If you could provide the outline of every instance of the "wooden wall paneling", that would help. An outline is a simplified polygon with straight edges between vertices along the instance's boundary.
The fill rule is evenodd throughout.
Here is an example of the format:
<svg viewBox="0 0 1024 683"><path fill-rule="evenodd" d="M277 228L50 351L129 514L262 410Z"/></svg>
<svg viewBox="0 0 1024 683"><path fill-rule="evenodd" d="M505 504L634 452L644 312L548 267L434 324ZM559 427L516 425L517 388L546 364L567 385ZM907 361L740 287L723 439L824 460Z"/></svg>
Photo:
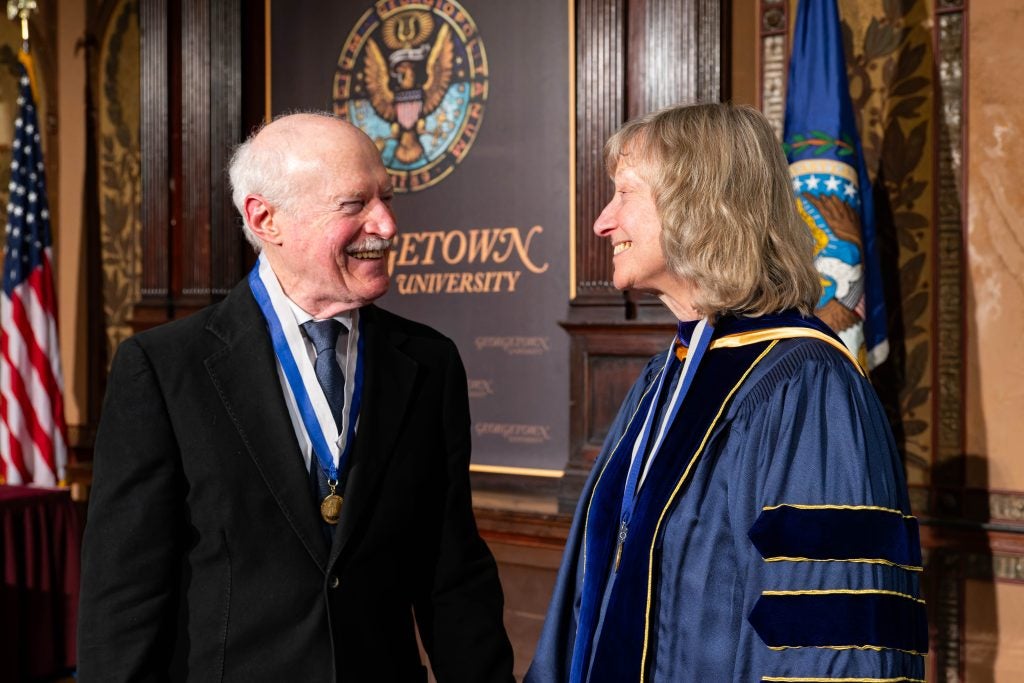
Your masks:
<svg viewBox="0 0 1024 683"><path fill-rule="evenodd" d="M628 119L675 104L720 101L728 89L728 70L723 68L724 58L720 49L723 38L723 14L728 14L728 3L717 0L696 0L689 2L674 0L635 0L629 4L628 81Z"/></svg>
<svg viewBox="0 0 1024 683"><path fill-rule="evenodd" d="M264 72L269 55L269 32L267 24L270 0L263 0L258 2L242 2L240 15L241 45L241 60L239 65L241 98L241 126L239 138L244 139L270 116L270 106L268 94L269 76Z"/></svg>
<svg viewBox="0 0 1024 683"><path fill-rule="evenodd" d="M221 10L211 17L211 57L210 92L214 102L219 103L210 112L211 141L208 175L211 207L210 224L212 258L210 285L211 294L216 297L227 295L245 269L246 242L242 237L240 220L232 202L227 173L227 168L234 146L244 138L243 127L242 0L221 0Z"/></svg>
<svg viewBox="0 0 1024 683"><path fill-rule="evenodd" d="M601 449L609 427L629 389L640 374L649 358L663 350L674 329L672 325L634 323L628 326L614 322L585 322L564 324L570 335L570 365L572 369L570 381L570 448L568 461L558 495L559 511L570 514L575 508L580 492Z"/></svg>
<svg viewBox="0 0 1024 683"><path fill-rule="evenodd" d="M674 0L632 0L629 4L628 24L629 36L627 51L627 120L676 104L720 101L728 98L729 70L723 66L726 62L722 48L729 5L727 0L693 0L689 2ZM626 318L671 321L671 317L658 299L650 295L628 292Z"/></svg>
<svg viewBox="0 0 1024 683"><path fill-rule="evenodd" d="M168 253L171 215L169 191L170 169L170 86L169 79L171 55L168 42L170 30L167 3L162 0L140 0L140 71L142 99L141 114L140 143L142 156L142 229L143 261L140 275L142 304L145 308L164 305L170 290ZM136 306L136 317L142 311Z"/></svg>
<svg viewBox="0 0 1024 683"><path fill-rule="evenodd" d="M209 0L190 0L181 5L182 30L181 45L181 143L182 173L181 178L182 222L175 234L175 253L181 256L180 268L175 268L180 279L180 286L175 293L179 302L194 300L198 304L210 295L211 195L210 190L211 122L217 117L211 110L211 8Z"/></svg>
<svg viewBox="0 0 1024 683"><path fill-rule="evenodd" d="M605 172L603 150L605 141L624 122L626 85L625 54L626 9L624 0L579 0L576 31L577 60L576 125L577 129L576 162L576 275L574 305L600 305L619 307L623 306L623 297L612 285L611 252L605 240L597 238L591 227L612 194L612 185Z"/></svg>
<svg viewBox="0 0 1024 683"><path fill-rule="evenodd" d="M242 64L242 0L197 0L193 2L142 0L140 9L143 106L142 110L143 222L142 300L133 314L133 328L140 329L188 314L223 297L245 272L244 239L234 215L225 171L232 149L242 138L242 82L262 80L263 63Z"/></svg>

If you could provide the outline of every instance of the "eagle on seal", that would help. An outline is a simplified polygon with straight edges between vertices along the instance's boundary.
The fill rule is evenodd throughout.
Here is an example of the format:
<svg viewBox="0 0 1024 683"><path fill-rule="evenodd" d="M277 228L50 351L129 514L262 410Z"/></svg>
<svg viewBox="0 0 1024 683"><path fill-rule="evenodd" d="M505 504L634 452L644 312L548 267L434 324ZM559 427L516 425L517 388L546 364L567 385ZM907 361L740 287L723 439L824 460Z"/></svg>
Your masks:
<svg viewBox="0 0 1024 683"><path fill-rule="evenodd" d="M425 130L425 118L440 105L450 85L454 58L454 45L449 26L443 23L432 46L428 41L414 46L411 41L402 41L387 57L373 39L368 39L365 66L365 82L371 105L378 115L392 123L391 134L399 140L394 158L405 164L413 164L425 154L418 136ZM393 43L394 35L385 32L385 43Z"/></svg>

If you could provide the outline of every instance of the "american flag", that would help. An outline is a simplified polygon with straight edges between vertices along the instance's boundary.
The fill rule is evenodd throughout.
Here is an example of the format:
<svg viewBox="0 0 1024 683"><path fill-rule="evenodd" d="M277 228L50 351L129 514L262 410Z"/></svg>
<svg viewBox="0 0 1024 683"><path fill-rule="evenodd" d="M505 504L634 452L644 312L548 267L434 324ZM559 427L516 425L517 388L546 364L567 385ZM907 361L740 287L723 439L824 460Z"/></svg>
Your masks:
<svg viewBox="0 0 1024 683"><path fill-rule="evenodd" d="M63 480L67 458L66 431L62 394L62 376L59 356L52 265L52 242L38 122L29 76L24 64L19 63L19 109L12 149L2 295L0 299L0 482L54 485Z"/></svg>

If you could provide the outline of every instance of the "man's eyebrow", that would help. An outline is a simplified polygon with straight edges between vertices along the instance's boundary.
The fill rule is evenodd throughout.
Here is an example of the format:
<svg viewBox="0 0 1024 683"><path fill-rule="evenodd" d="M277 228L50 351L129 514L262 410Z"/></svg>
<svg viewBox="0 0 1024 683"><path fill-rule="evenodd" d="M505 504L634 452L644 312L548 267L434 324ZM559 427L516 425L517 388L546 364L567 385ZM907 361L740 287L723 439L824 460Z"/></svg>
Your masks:
<svg viewBox="0 0 1024 683"><path fill-rule="evenodd" d="M367 193L363 190L354 190L352 191L339 193L333 196L331 200L332 204L342 204L348 202L365 200Z"/></svg>

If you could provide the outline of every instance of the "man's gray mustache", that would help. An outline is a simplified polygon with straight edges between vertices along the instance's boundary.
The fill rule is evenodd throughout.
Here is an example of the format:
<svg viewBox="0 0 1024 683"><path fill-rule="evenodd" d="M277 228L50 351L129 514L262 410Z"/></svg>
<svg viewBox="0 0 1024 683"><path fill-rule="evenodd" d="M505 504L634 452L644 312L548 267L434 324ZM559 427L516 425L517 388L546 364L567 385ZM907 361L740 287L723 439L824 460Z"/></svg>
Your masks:
<svg viewBox="0 0 1024 683"><path fill-rule="evenodd" d="M391 248L392 240L376 237L370 237L356 244L350 245L345 249L346 253L351 254L370 251L385 251Z"/></svg>

